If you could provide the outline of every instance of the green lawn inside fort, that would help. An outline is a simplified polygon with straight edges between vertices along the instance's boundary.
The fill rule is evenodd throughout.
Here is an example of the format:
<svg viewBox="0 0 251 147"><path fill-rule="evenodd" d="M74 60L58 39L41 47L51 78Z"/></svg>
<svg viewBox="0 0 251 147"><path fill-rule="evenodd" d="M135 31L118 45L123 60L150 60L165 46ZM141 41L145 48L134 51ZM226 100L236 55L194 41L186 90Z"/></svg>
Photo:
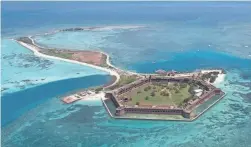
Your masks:
<svg viewBox="0 0 251 147"><path fill-rule="evenodd" d="M130 106L137 105L166 105L179 106L183 104L185 99L189 99L192 95L189 91L190 85L185 83L177 83L159 84L155 83L155 84L150 83L136 88L122 95L124 97L126 97L130 100L125 104L128 105L132 105Z"/></svg>

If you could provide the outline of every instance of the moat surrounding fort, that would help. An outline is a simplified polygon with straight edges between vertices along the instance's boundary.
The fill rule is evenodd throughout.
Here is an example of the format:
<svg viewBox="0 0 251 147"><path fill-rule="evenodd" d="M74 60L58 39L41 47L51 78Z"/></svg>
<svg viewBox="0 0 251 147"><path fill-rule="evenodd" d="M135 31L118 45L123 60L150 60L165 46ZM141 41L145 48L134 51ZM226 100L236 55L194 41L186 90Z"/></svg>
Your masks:
<svg viewBox="0 0 251 147"><path fill-rule="evenodd" d="M110 115L115 118L141 119L174 120L193 120L197 118L221 99L226 95L222 90L217 88L210 84L200 79L200 75L195 75L196 73L192 76L178 76L174 77L170 76L151 76L141 79L129 84L123 86L109 92L106 92L106 96L108 99L103 100L105 106ZM110 101L114 104L112 106L109 101Z"/></svg>
<svg viewBox="0 0 251 147"><path fill-rule="evenodd" d="M139 119L168 120L176 120L191 121L196 119L210 108L226 95L221 89L217 88L211 84L220 76L225 74L223 70L219 69L203 70L198 70L194 72L188 72L166 71L161 69L157 70L155 74L141 74L122 70L112 65L109 60L109 56L106 53L89 51L78 51L62 49L51 49L39 46L35 42L31 37L20 37L16 41L25 47L33 51L36 55L44 57L57 59L69 62L86 65L106 71L110 73L114 77L109 84L92 88L87 91L78 92L74 94L68 95L62 99L63 102L68 103L72 103L79 100L97 96L102 97L102 101L110 116L114 118Z"/></svg>

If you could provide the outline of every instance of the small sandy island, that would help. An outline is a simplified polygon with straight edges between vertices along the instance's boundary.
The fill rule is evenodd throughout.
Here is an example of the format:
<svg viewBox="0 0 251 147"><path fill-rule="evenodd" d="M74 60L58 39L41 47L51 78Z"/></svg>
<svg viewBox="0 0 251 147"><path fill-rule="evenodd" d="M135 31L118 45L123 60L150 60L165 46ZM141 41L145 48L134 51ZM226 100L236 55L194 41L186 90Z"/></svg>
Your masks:
<svg viewBox="0 0 251 147"><path fill-rule="evenodd" d="M45 58L47 58L59 60L76 64L79 64L87 66L107 72L112 76L112 81L102 86L97 87L91 91L82 91L85 93L79 93L64 97L62 100L66 103L71 103L82 99L86 100L93 99L97 99L104 98L104 97L101 90L106 89L108 90L124 84L125 83L132 82L136 80L138 78L142 76L142 75L133 72L127 71L122 70L114 66L110 63L109 56L108 54L101 52L82 50L77 50L57 49L53 49L42 47L36 44L34 40L30 37L22 37L16 40L20 45L21 45L34 52L34 55Z"/></svg>
<svg viewBox="0 0 251 147"><path fill-rule="evenodd" d="M91 67L97 69L107 72L112 76L116 77L114 82L109 85L107 85L107 87L114 86L119 81L120 77L120 76L119 72L123 72L110 64L109 57L108 55L100 52L88 51L74 51L59 49L50 49L42 48L39 46L35 44L34 40L30 37L22 37L16 40L20 45L21 45L34 52L34 55L41 57L59 60L76 64L79 64Z"/></svg>

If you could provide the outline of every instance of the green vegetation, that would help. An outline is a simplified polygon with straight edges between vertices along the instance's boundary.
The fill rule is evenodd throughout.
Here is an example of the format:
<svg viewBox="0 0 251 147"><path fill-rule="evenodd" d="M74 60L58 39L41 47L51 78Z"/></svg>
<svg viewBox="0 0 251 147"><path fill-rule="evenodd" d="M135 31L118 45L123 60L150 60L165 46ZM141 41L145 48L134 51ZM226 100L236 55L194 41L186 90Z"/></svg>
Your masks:
<svg viewBox="0 0 251 147"><path fill-rule="evenodd" d="M185 107L188 102L189 101L193 99L195 99L195 98L192 94L191 96L183 100L183 103L181 103L180 102L179 107Z"/></svg>
<svg viewBox="0 0 251 147"><path fill-rule="evenodd" d="M170 83L168 84L152 84L154 85L147 84L132 90L132 91L126 93L127 96L131 98L132 98L132 100L127 102L128 105L142 104L143 105L175 105L179 106L183 104L185 99L189 98L193 95L188 91L191 85L185 84L183 86L179 86L179 84Z"/></svg>
<svg viewBox="0 0 251 147"><path fill-rule="evenodd" d="M103 90L103 87L101 86L93 86L95 87L91 87L83 89L84 90L88 90L95 91L95 93L98 93Z"/></svg>
<svg viewBox="0 0 251 147"><path fill-rule="evenodd" d="M209 81L211 83L212 83L216 80L217 76L212 76Z"/></svg>
<svg viewBox="0 0 251 147"><path fill-rule="evenodd" d="M194 97L192 96L189 97L183 100L184 103L186 103L190 100L194 99Z"/></svg>
<svg viewBox="0 0 251 147"><path fill-rule="evenodd" d="M151 86L148 86L144 88L144 91L147 91L151 89Z"/></svg>
<svg viewBox="0 0 251 147"><path fill-rule="evenodd" d="M105 63L107 62L101 62L103 63L99 66L104 67L108 67L109 65Z"/></svg>
<svg viewBox="0 0 251 147"><path fill-rule="evenodd" d="M95 88L95 93L98 93L103 90L103 87L99 87Z"/></svg>
<svg viewBox="0 0 251 147"><path fill-rule="evenodd" d="M171 94L169 94L169 90L167 89L163 89L160 93L160 95L164 96L168 96L167 97Z"/></svg>
<svg viewBox="0 0 251 147"><path fill-rule="evenodd" d="M213 83L215 81L218 76L219 72L209 72L211 73L207 73L203 74L201 78L203 79L201 80L209 80L210 83Z"/></svg>
<svg viewBox="0 0 251 147"><path fill-rule="evenodd" d="M186 83L181 83L180 86L180 88L184 88L187 87L188 84Z"/></svg>
<svg viewBox="0 0 251 147"><path fill-rule="evenodd" d="M19 41L29 44L33 45L32 40L28 37L21 37L16 40Z"/></svg>
<svg viewBox="0 0 251 147"><path fill-rule="evenodd" d="M109 67L109 66L106 62L106 58L108 57L104 54L102 54L102 58L101 61L102 59L102 64L99 66L104 67Z"/></svg>
<svg viewBox="0 0 251 147"><path fill-rule="evenodd" d="M49 55L58 57L67 59L71 59L73 54L74 53L69 53L56 50L52 49L47 49L49 50L43 50L42 53Z"/></svg>
<svg viewBox="0 0 251 147"><path fill-rule="evenodd" d="M155 92L153 92L155 91L151 92L151 96L154 97L155 96Z"/></svg>
<svg viewBox="0 0 251 147"><path fill-rule="evenodd" d="M137 79L135 75L128 76L124 75L121 75L120 78L119 82L116 84L116 87L121 87L122 86L133 82L137 80L135 79Z"/></svg>

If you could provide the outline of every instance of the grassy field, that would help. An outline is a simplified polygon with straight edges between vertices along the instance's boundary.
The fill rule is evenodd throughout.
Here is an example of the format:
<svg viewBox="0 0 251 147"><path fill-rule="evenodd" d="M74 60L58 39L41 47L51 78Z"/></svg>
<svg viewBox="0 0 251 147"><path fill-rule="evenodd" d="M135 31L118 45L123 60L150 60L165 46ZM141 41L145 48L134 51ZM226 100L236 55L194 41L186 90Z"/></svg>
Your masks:
<svg viewBox="0 0 251 147"><path fill-rule="evenodd" d="M133 75L129 76L125 75L121 75L120 78L119 82L118 82L114 88L111 89L114 89L122 86L133 82L137 80L137 76Z"/></svg>
<svg viewBox="0 0 251 147"><path fill-rule="evenodd" d="M177 105L177 106L183 103L184 99L185 99L191 96L191 95L188 91L188 90L190 86L187 84L186 86L182 87L181 87L178 85L169 83L168 85L158 85L146 84L138 88L124 94L123 96L130 98L132 98L132 100L127 102L128 105L134 105L138 103L141 105Z"/></svg>

